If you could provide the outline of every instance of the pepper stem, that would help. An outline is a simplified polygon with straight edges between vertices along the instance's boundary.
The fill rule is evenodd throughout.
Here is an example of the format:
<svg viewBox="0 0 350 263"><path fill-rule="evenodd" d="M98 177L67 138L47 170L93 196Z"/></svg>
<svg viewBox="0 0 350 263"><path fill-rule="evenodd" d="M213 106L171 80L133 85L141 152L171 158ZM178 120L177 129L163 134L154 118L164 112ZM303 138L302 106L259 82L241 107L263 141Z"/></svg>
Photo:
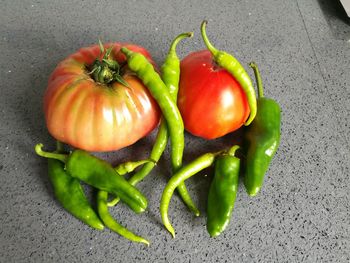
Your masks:
<svg viewBox="0 0 350 263"><path fill-rule="evenodd" d="M133 52L127 48L125 47L123 47L120 49L122 53L123 53L128 57L132 56Z"/></svg>
<svg viewBox="0 0 350 263"><path fill-rule="evenodd" d="M133 171L138 167L146 163L152 162L152 163L156 164L156 161L152 159L144 159L146 160L132 161L126 162L118 165L114 168L116 172L120 175L124 175Z"/></svg>
<svg viewBox="0 0 350 263"><path fill-rule="evenodd" d="M44 145L40 143L35 146L35 152L40 156L46 158L56 159L64 163L66 163L67 159L67 155L66 154L62 154L56 153L46 152L42 150L43 146Z"/></svg>
<svg viewBox="0 0 350 263"><path fill-rule="evenodd" d="M255 62L251 62L250 61L249 66L253 69L256 80L258 90L258 94L259 98L260 98L264 97L264 90L260 74L257 64Z"/></svg>
<svg viewBox="0 0 350 263"><path fill-rule="evenodd" d="M64 149L63 144L63 143L57 140L56 143L56 150L58 153L63 152Z"/></svg>
<svg viewBox="0 0 350 263"><path fill-rule="evenodd" d="M177 36L173 41L170 47L169 52L170 53L176 53L176 49L177 45L181 40L185 38L189 38L193 37L194 33L192 32L185 32L187 33L183 33Z"/></svg>
<svg viewBox="0 0 350 263"><path fill-rule="evenodd" d="M219 53L219 50L214 47L209 40L206 33L206 26L208 22L205 20L204 20L201 25L201 32L203 40L208 50L212 53L215 58L218 53Z"/></svg>
<svg viewBox="0 0 350 263"><path fill-rule="evenodd" d="M235 156L235 152L241 147L239 145L235 145L233 146L229 149L228 154L231 156Z"/></svg>

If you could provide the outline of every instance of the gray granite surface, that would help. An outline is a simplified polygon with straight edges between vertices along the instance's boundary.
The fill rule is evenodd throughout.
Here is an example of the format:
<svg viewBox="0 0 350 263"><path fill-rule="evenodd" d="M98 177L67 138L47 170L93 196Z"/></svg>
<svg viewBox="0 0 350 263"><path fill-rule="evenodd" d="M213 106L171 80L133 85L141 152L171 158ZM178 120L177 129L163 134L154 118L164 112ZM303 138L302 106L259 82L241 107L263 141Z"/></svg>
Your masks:
<svg viewBox="0 0 350 263"><path fill-rule="evenodd" d="M315 0L172 1L3 1L0 10L0 77L1 81L0 112L0 262L350 262L350 156L349 152L350 92L350 25L337 1ZM195 37L178 48L181 58L192 51L205 48L198 33L202 19L208 19L208 34L218 47L234 54L245 65L253 59L259 64L268 96L275 98L282 107L282 135L280 147L270 167L263 190L256 198L249 198L240 184L235 210L230 224L224 233L215 239L209 237L205 228L205 204L210 179L201 174L189 180L188 184L191 194L204 215L194 218L176 195L173 199L168 213L178 234L174 240L162 226L158 209L160 196L170 174L168 151L150 176L138 185L149 200L148 212L135 216L124 204L110 210L115 218L135 232L148 238L152 242L150 247L132 243L107 229L103 231L92 230L66 212L55 199L47 175L47 162L33 153L33 146L41 141L50 149L54 144L46 129L42 109L42 99L49 75L58 62L81 47L93 44L100 38L105 41L127 41L142 45L150 51L157 63L162 63L170 42L177 33L194 30ZM209 142L186 134L185 163L202 153L222 148L239 139L239 132ZM129 159L145 158L149 153L155 133L133 145L120 151L98 155L114 163Z"/></svg>

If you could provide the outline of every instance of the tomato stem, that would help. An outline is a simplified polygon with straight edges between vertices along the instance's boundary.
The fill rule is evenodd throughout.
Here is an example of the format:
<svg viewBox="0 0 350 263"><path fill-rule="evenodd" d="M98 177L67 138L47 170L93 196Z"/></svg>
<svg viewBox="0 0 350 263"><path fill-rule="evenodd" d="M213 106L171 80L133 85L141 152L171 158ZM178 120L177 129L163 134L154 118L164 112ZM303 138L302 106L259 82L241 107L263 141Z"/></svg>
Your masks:
<svg viewBox="0 0 350 263"><path fill-rule="evenodd" d="M119 63L110 57L113 47L113 46L110 47L106 50L103 45L101 41L99 41L99 45L101 53L101 54L105 53L102 59L96 58L93 64L92 64L90 73L95 81L104 84L108 84L116 81L122 84L128 88L128 84L123 78L120 74L120 67Z"/></svg>

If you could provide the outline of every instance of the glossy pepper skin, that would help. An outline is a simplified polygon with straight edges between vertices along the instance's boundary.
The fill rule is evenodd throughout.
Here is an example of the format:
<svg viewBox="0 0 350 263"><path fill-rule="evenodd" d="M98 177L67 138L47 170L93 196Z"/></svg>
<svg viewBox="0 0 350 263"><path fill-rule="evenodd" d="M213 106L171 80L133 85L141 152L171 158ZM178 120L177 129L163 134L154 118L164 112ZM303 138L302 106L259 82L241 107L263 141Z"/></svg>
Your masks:
<svg viewBox="0 0 350 263"><path fill-rule="evenodd" d="M97 210L100 217L106 227L129 240L136 242L140 242L146 244L148 247L149 241L140 236L135 234L122 225L112 217L108 210L108 206L110 206L108 200L108 192L101 190L99 190L97 194ZM139 166L143 164L152 161L150 160L142 160L140 161L132 162L128 162L121 164L114 168L121 176L125 175L127 173L131 172ZM112 201L112 206L119 202L119 197L118 197Z"/></svg>
<svg viewBox="0 0 350 263"><path fill-rule="evenodd" d="M269 98L265 98L263 94L263 88L259 71L257 66L254 62L249 64L253 69L256 77L259 94L257 101L257 114L254 120L248 128L245 134L244 143L246 150L246 158L244 168L244 183L247 193L251 196L255 196L260 190L263 184L265 174L267 171L270 163L278 148L280 141L281 110L279 104L274 100Z"/></svg>
<svg viewBox="0 0 350 263"><path fill-rule="evenodd" d="M172 99L176 102L177 98L179 78L180 72L180 63L176 53L176 48L178 43L183 39L188 37L192 37L193 33L183 33L176 37L172 43L167 56L163 65L162 66L162 79L167 88ZM159 160L165 149L169 138L169 135L166 120L162 116L155 142L150 155L150 159L157 161ZM155 166L155 163L149 162L142 167L137 173L130 178L129 183L135 185L147 176Z"/></svg>
<svg viewBox="0 0 350 263"><path fill-rule="evenodd" d="M169 205L174 192L177 187L182 184L186 180L198 173L204 169L207 168L213 164L217 155L218 155L222 152L218 152L214 153L207 153L202 155L183 167L176 172L168 182L163 191L160 204L160 211L162 219L163 224L167 230L171 233L171 234L175 239L175 231L169 219L168 214Z"/></svg>
<svg viewBox="0 0 350 263"><path fill-rule="evenodd" d="M55 196L61 205L70 213L74 216L93 228L100 230L105 229L103 224L89 203L78 180L72 177L65 171L63 163L57 160L53 159L48 159L48 173L51 184L52 184Z"/></svg>
<svg viewBox="0 0 350 263"><path fill-rule="evenodd" d="M177 106L168 89L159 75L154 69L153 67L142 54L134 52L124 47L120 50L126 55L129 68L140 78L158 104L167 123L171 144L171 161L174 172L181 167L184 147L184 126L182 118Z"/></svg>
<svg viewBox="0 0 350 263"><path fill-rule="evenodd" d="M162 67L162 79L164 83L168 89L170 95L175 103L177 99L178 88L180 75L180 61L178 57L176 52L176 48L179 42L185 38L192 37L193 33L189 32L187 33L183 33L177 36L173 41L170 47L168 54ZM169 136L167 123L164 117L162 117L156 138L155 142L150 155L150 159L158 161L166 148ZM128 182L132 185L135 185L146 177L151 171L156 163L148 162L137 172L130 178ZM196 216L199 216L199 211L194 204L188 192L184 183L178 186L178 191L185 204L189 207L190 210L194 212ZM177 145L181 147L181 141L178 141ZM116 198L115 201L111 204L115 204L119 201ZM181 161L175 156L177 158L177 162ZM177 155L179 158L181 156Z"/></svg>
<svg viewBox="0 0 350 263"><path fill-rule="evenodd" d="M204 42L208 49L212 54L216 63L220 66L225 69L239 82L247 97L248 102L250 110L250 114L248 118L244 124L246 126L250 125L256 115L257 111L257 107L256 96L254 88L251 80L248 73L246 72L244 68L237 59L233 56L223 51L216 49L210 42L207 36L206 31L206 27L207 21L203 21L201 27L201 31Z"/></svg>
<svg viewBox="0 0 350 263"><path fill-rule="evenodd" d="M94 156L83 150L75 150L69 155L55 153L45 152L42 150L43 144L37 144L35 148L36 153L42 157L56 159L64 163L66 171L69 175L86 183L100 190L102 190L120 197L134 212L139 213L144 211L147 207L147 200L142 193L138 191L135 187L128 183L126 179L117 173L109 163Z"/></svg>
<svg viewBox="0 0 350 263"><path fill-rule="evenodd" d="M143 212L147 207L147 200L136 188L129 184L125 178L117 173L110 164L100 159L95 157L84 151L80 150L76 150L72 152L66 164L66 168L70 175L94 187L120 197L131 209L137 213Z"/></svg>
<svg viewBox="0 0 350 263"><path fill-rule="evenodd" d="M149 241L148 241L142 237L135 234L117 222L111 215L108 210L108 193L105 191L99 190L97 196L97 205L98 213L101 218L101 219L108 228L126 238L132 241L136 242L140 242L146 244L147 246L149 245Z"/></svg>
<svg viewBox="0 0 350 263"><path fill-rule="evenodd" d="M182 162L184 147L184 126L181 114L170 92L168 88L152 65L142 54L134 52L124 47L120 50L126 55L129 68L140 78L158 104L162 112L164 118L167 124L167 128L169 133L171 145L171 161L174 174L182 167ZM195 206L183 182L179 186L178 190L183 200L190 210L194 211L196 215L199 215L199 211Z"/></svg>
<svg viewBox="0 0 350 263"><path fill-rule="evenodd" d="M170 48L166 58L162 67L162 79L164 83L169 90L171 96L175 103L177 102L178 92L179 88L180 72L180 60L177 55L176 51L176 47L179 42L183 39L187 37L192 37L193 33L191 32L181 34L175 38ZM187 206L197 217L201 214L198 209L195 205L186 187L185 183L181 183L177 188L179 194L184 202ZM173 161L173 171L177 171L181 166L175 165ZM168 131L168 125L163 125L159 128ZM160 130L161 135L164 132ZM177 162L182 163L182 160ZM166 124L165 119L164 122Z"/></svg>
<svg viewBox="0 0 350 263"><path fill-rule="evenodd" d="M230 153L219 156L215 161L215 171L213 180L211 183L208 196L207 211L207 230L211 237L217 236L225 230L230 220L234 206L239 182L240 159L234 156L235 151L238 149L238 146L231 148Z"/></svg>

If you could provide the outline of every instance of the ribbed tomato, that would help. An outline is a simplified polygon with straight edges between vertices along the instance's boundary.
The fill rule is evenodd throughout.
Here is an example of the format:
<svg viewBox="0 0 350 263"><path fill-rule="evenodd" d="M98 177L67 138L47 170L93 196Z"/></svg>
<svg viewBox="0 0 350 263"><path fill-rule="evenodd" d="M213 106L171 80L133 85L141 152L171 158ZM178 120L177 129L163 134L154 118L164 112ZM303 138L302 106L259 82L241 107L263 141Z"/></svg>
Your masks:
<svg viewBox="0 0 350 263"><path fill-rule="evenodd" d="M51 135L56 139L78 148L90 151L107 151L116 150L130 145L145 136L155 128L159 122L160 112L158 106L146 88L138 78L124 67L125 57L120 51L121 46L125 46L144 55L154 64L148 52L144 48L130 44L113 43L104 45L106 49L110 48L111 53L108 57L109 62L118 62L121 67L111 73L122 78L122 83L115 81L110 82L96 81L93 77L96 72L95 62L101 64L106 51L101 52L101 47L97 45L81 49L64 60L58 65L49 78L48 85L44 98L44 109L47 127ZM128 84L123 86L123 82Z"/></svg>
<svg viewBox="0 0 350 263"><path fill-rule="evenodd" d="M225 135L240 128L248 118L250 111L246 96L241 86L231 74L224 69L216 65L211 54L208 50L202 50L190 54L181 61L181 70L178 99L178 106L184 121L185 129L194 135L207 139L214 139Z"/></svg>

